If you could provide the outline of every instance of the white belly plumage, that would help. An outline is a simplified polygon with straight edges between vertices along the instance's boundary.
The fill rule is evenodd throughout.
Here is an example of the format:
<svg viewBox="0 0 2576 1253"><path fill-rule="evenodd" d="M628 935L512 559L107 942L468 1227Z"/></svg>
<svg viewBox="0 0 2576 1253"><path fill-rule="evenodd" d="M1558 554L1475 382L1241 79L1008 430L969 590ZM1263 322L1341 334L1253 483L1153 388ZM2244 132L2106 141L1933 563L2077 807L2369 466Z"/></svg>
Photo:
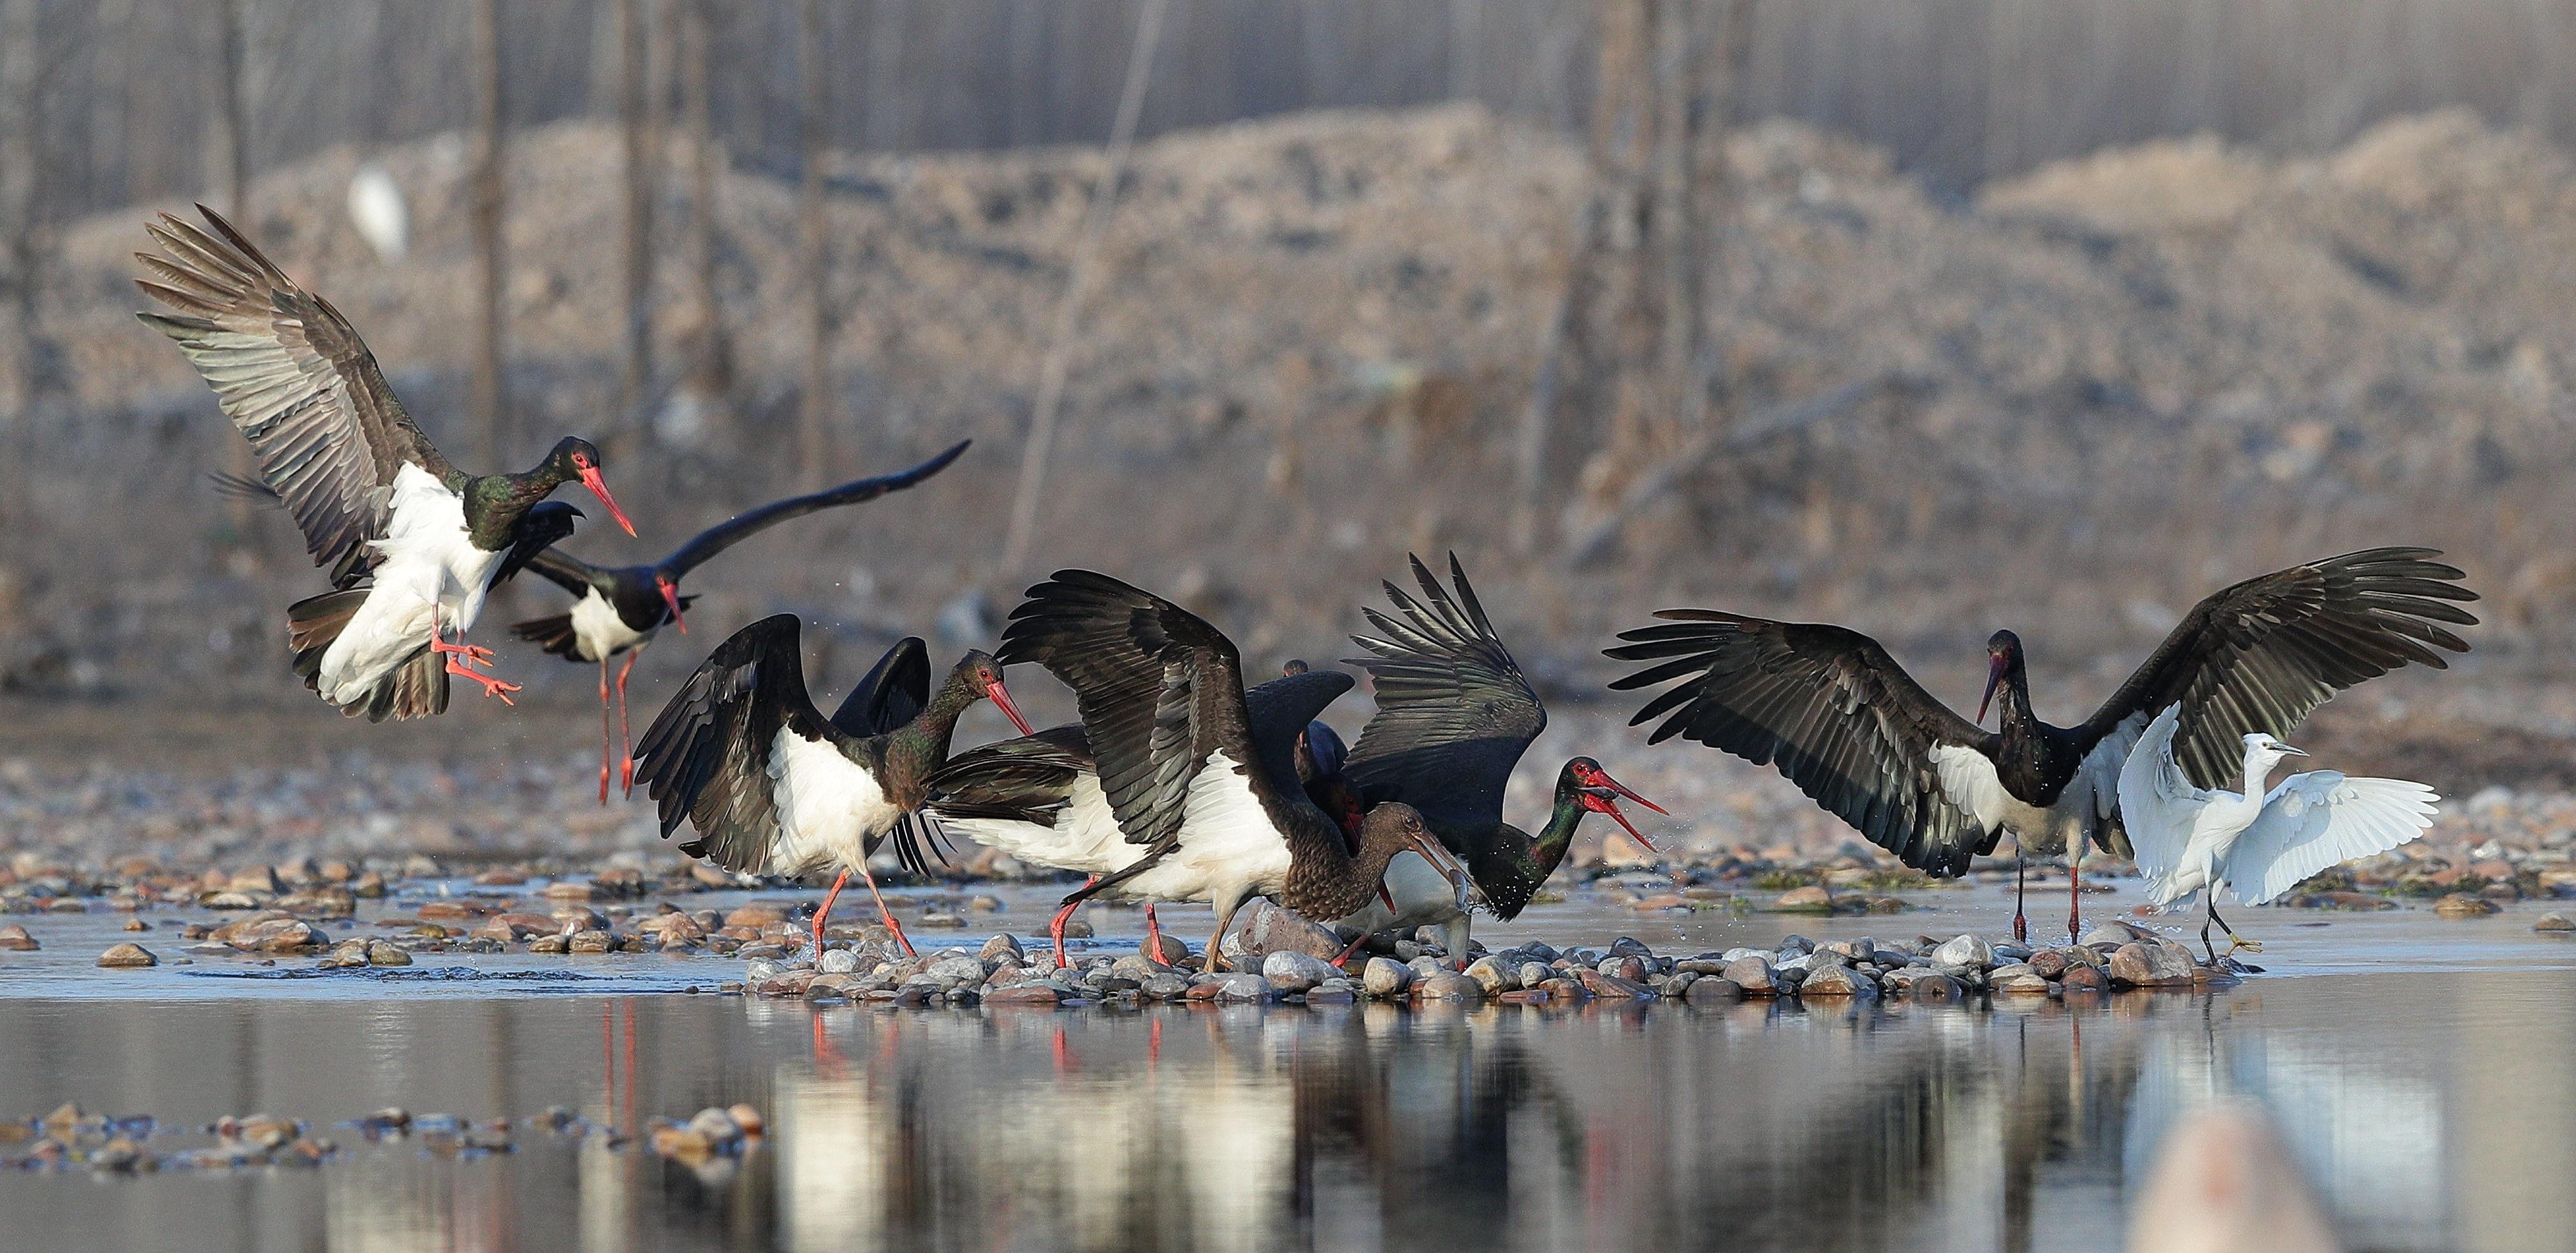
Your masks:
<svg viewBox="0 0 2576 1253"><path fill-rule="evenodd" d="M2069 845L2070 840L2090 838L2107 808L2097 803L2094 770L2079 769L2052 806L2041 808L2014 797L2003 785L1992 761L1969 747L1948 744L1936 746L1930 753L1943 795L1986 830L2003 829L2029 850L2054 852Z"/></svg>
<svg viewBox="0 0 2576 1253"><path fill-rule="evenodd" d="M1184 835L1178 848L1151 868L1122 884L1117 894L1129 899L1238 901L1251 895L1277 893L1285 888L1291 859L1285 840L1250 789L1249 779L1227 753L1215 752L1191 783L1184 807Z"/></svg>
<svg viewBox="0 0 2576 1253"><path fill-rule="evenodd" d="M1016 820L939 816L942 827L981 844L998 849L1024 863L1088 875L1111 874L1136 862L1146 851L1144 846L1126 841L1094 773L1077 776L1065 807L1057 812L1053 826Z"/></svg>
<svg viewBox="0 0 2576 1253"><path fill-rule="evenodd" d="M588 589L569 612L581 661L598 661L635 646L649 637L650 632L637 632L625 622L613 604L595 589Z"/></svg>
<svg viewBox="0 0 2576 1253"><path fill-rule="evenodd" d="M336 706L362 702L402 663L428 644L433 626L461 638L477 617L502 553L475 548L466 529L462 498L418 465L405 465L395 480L386 537L373 543L380 556L366 600L324 653L317 677L317 691Z"/></svg>
<svg viewBox="0 0 2576 1253"><path fill-rule="evenodd" d="M780 828L772 843L770 865L777 874L800 874L830 866L848 869L864 864L868 843L890 831L902 813L888 799L874 777L828 742L804 739L789 728L781 728L773 742L768 765Z"/></svg>

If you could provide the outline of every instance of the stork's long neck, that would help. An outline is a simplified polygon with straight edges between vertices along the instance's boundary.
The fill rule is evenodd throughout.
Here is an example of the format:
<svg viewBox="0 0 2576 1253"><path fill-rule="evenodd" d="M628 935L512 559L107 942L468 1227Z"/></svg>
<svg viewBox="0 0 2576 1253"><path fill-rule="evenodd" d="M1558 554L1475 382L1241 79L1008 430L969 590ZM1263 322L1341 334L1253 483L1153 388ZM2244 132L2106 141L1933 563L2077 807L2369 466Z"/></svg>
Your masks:
<svg viewBox="0 0 2576 1253"><path fill-rule="evenodd" d="M1304 805L1282 828L1292 858L1282 903L1310 919L1325 920L1343 917L1365 906L1373 898L1391 860L1404 847L1401 835L1390 838L1388 824L1364 825L1358 854L1349 853L1339 828L1318 809Z"/></svg>
<svg viewBox="0 0 2576 1253"><path fill-rule="evenodd" d="M957 720L980 697L963 671L954 671L917 717L887 734L884 749L885 778L879 783L900 808L915 809L927 799L926 778L946 761Z"/></svg>
<svg viewBox="0 0 2576 1253"><path fill-rule="evenodd" d="M1474 843L1467 851L1470 874L1500 919L1509 920L1520 911L1563 860L1587 810L1582 806L1579 786L1570 779L1561 779L1549 819L1535 838L1508 823L1500 825L1491 839Z"/></svg>

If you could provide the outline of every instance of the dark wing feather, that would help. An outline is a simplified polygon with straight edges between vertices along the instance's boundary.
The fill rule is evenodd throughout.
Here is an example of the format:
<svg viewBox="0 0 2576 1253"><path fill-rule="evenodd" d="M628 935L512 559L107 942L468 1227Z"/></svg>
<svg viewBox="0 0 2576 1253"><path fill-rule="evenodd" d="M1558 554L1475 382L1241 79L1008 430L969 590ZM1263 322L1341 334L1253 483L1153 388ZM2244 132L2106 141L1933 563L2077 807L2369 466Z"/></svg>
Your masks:
<svg viewBox="0 0 2576 1253"><path fill-rule="evenodd" d="M852 481L823 491L773 502L737 515L702 532L659 562L657 569L674 580L733 545L776 523L821 510L864 502L919 483L942 471L968 448L972 440L962 441L924 462L900 472Z"/></svg>
<svg viewBox="0 0 2576 1253"><path fill-rule="evenodd" d="M996 659L1000 664L1037 663L1072 688L1106 796L1129 842L1150 846L1149 862L1176 845L1190 784L1219 745L1249 738L1237 650L1221 632L1181 607L1103 574L1066 569L1028 590L1028 598L1011 612Z"/></svg>
<svg viewBox="0 0 2576 1253"><path fill-rule="evenodd" d="M542 501L530 507L513 527L512 544L495 573L493 581L496 585L513 577L541 555L550 551L552 545L575 534L575 518L584 516L579 509L562 501Z"/></svg>
<svg viewBox="0 0 2576 1253"><path fill-rule="evenodd" d="M926 808L939 816L1026 821L1052 827L1055 814L1067 803L1078 777L1097 769L1086 738L1079 724L1048 728L1030 736L983 745L950 759L926 780L932 796Z"/></svg>
<svg viewBox="0 0 2576 1253"><path fill-rule="evenodd" d="M514 569L505 563L505 572L494 579L495 585L513 575L521 568L542 577L578 598L595 588L606 594L609 584L608 571L550 546L540 546Z"/></svg>
<svg viewBox="0 0 2576 1253"><path fill-rule="evenodd" d="M1424 597L1417 601L1391 583L1383 585L1398 617L1363 611L1378 635L1351 638L1375 656L1351 661L1373 675L1378 707L1349 756L1346 771L1366 806L1398 800L1414 806L1446 843L1488 833L1501 822L1504 790L1519 758L1547 724L1542 702L1494 630L1453 554L1450 559L1454 599L1417 557L1410 566Z"/></svg>
<svg viewBox="0 0 2576 1253"><path fill-rule="evenodd" d="M1911 866L1947 876L1964 872L1972 855L1992 849L1993 837L1942 793L1930 754L1936 744L1985 745L1987 735L1928 694L1869 636L1831 625L1781 623L1708 610L1667 610L1657 614L1671 623L1623 632L1627 645L1605 650L1612 659L1659 663L1612 682L1612 690L1631 691L1681 679L1641 708L1631 726L1663 718L1649 742L1680 736L1778 769L1807 795Z"/></svg>
<svg viewBox="0 0 2576 1253"><path fill-rule="evenodd" d="M661 831L666 839L686 817L698 835L681 850L737 872L765 873L779 821L768 764L777 733L784 726L815 740L832 739L832 729L812 704L803 678L799 620L792 614L781 614L750 624L721 644L682 687L638 741L636 778L657 804Z"/></svg>
<svg viewBox="0 0 2576 1253"><path fill-rule="evenodd" d="M2142 720L2177 702L2183 709L2172 750L2189 779L2201 787L2231 787L2240 781L2244 736L2258 731L2282 738L2335 692L2410 664L2447 669L2442 652L2467 652L2469 645L2445 627L2475 625L2478 619L2453 603L2477 600L2475 593L2457 584L2464 572L2436 561L2438 549L2382 548L2350 553L2240 582L2201 601L2083 727L2082 746L2088 750L2134 717Z"/></svg>
<svg viewBox="0 0 2576 1253"><path fill-rule="evenodd" d="M830 720L842 733L857 739L886 733L912 722L929 703L931 677L930 665L924 641L917 637L906 637L893 644L849 694Z"/></svg>
<svg viewBox="0 0 2576 1253"><path fill-rule="evenodd" d="M281 498L302 531L316 565L332 567L343 585L373 565L369 541L383 537L391 485L403 464L417 464L443 479L452 469L402 409L362 339L329 301L300 289L223 218L199 205L213 234L166 213L146 229L169 255L136 254L155 278L136 280L144 292L177 312L137 315L174 340L216 393L221 407L251 442L263 482Z"/></svg>

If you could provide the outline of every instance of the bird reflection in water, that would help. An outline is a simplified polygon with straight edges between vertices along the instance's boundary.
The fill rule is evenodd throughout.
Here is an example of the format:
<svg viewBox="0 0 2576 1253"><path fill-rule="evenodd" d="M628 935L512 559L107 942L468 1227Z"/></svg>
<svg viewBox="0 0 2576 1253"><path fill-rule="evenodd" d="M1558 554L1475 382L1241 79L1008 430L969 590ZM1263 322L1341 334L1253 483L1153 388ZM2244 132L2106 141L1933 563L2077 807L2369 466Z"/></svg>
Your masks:
<svg viewBox="0 0 2576 1253"><path fill-rule="evenodd" d="M790 1249L963 1246L1152 1249L1563 1247L1598 1243L1787 1248L2034 1247L2069 1230L2118 1245L2121 1196L2145 1170L2142 1141L2176 1115L2192 1084L2229 1092L2225 1001L2173 994L1963 1009L1900 1003L1807 1011L1752 1003L1718 1014L1647 1005L1542 1013L1392 1008L1160 1010L1118 1017L1023 1014L904 1016L825 1010L813 1057L777 1072L780 1242ZM2320 1176L2439 1211L2438 1183L2403 1177L2401 1162L2329 1161ZM2372 1116L2363 1075L2345 1080L2335 1124ZM848 1038L870 1039L864 1065L845 1055ZM2424 1108L2411 1094L2382 1095L2396 1108Z"/></svg>

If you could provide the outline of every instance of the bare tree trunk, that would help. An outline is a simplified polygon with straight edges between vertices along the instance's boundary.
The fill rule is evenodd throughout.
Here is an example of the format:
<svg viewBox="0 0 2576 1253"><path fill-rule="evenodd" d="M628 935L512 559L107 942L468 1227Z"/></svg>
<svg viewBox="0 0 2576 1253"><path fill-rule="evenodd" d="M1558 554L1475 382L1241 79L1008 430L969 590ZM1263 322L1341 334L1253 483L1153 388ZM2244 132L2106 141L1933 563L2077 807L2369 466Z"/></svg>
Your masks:
<svg viewBox="0 0 2576 1253"><path fill-rule="evenodd" d="M502 356L502 327L506 266L502 228L505 203L505 128L501 57L499 0L475 0L472 10L472 59L476 85L477 160L473 184L472 227L476 245L478 320L472 386L475 410L480 426L477 447L487 466L498 467L505 453L504 440L508 430Z"/></svg>
<svg viewBox="0 0 2576 1253"><path fill-rule="evenodd" d="M733 358L719 300L716 249L716 197L719 168L725 159L712 123L712 70L715 11L710 0L674 0L682 9L680 50L681 107L690 150L690 212L687 248L692 284L692 323L682 345L688 361L682 385L700 416L704 431L732 424Z"/></svg>
<svg viewBox="0 0 2576 1253"><path fill-rule="evenodd" d="M831 421L829 378L830 334L828 243L824 210L824 169L830 103L823 0L801 0L799 62L801 101L799 124L801 166L798 193L801 263L806 287L808 336L800 437L801 462L807 483L818 489L833 478L827 437Z"/></svg>
<svg viewBox="0 0 2576 1253"><path fill-rule="evenodd" d="M1098 248L1114 209L1169 0L1145 0L1130 55L1107 154L1107 168L1084 221L1072 256L1067 288L1060 300L1033 407L1031 428L1022 461L1000 564L1004 572L1016 571L1024 559L1034 529L1038 496L1043 483L1080 311L1092 278Z"/></svg>
<svg viewBox="0 0 2576 1253"><path fill-rule="evenodd" d="M650 0L616 0L615 17L619 56L618 104L623 139L624 213L622 224L624 350L616 411L622 432L651 431L642 409L652 384L652 329L654 282L653 221L662 147L652 79Z"/></svg>

